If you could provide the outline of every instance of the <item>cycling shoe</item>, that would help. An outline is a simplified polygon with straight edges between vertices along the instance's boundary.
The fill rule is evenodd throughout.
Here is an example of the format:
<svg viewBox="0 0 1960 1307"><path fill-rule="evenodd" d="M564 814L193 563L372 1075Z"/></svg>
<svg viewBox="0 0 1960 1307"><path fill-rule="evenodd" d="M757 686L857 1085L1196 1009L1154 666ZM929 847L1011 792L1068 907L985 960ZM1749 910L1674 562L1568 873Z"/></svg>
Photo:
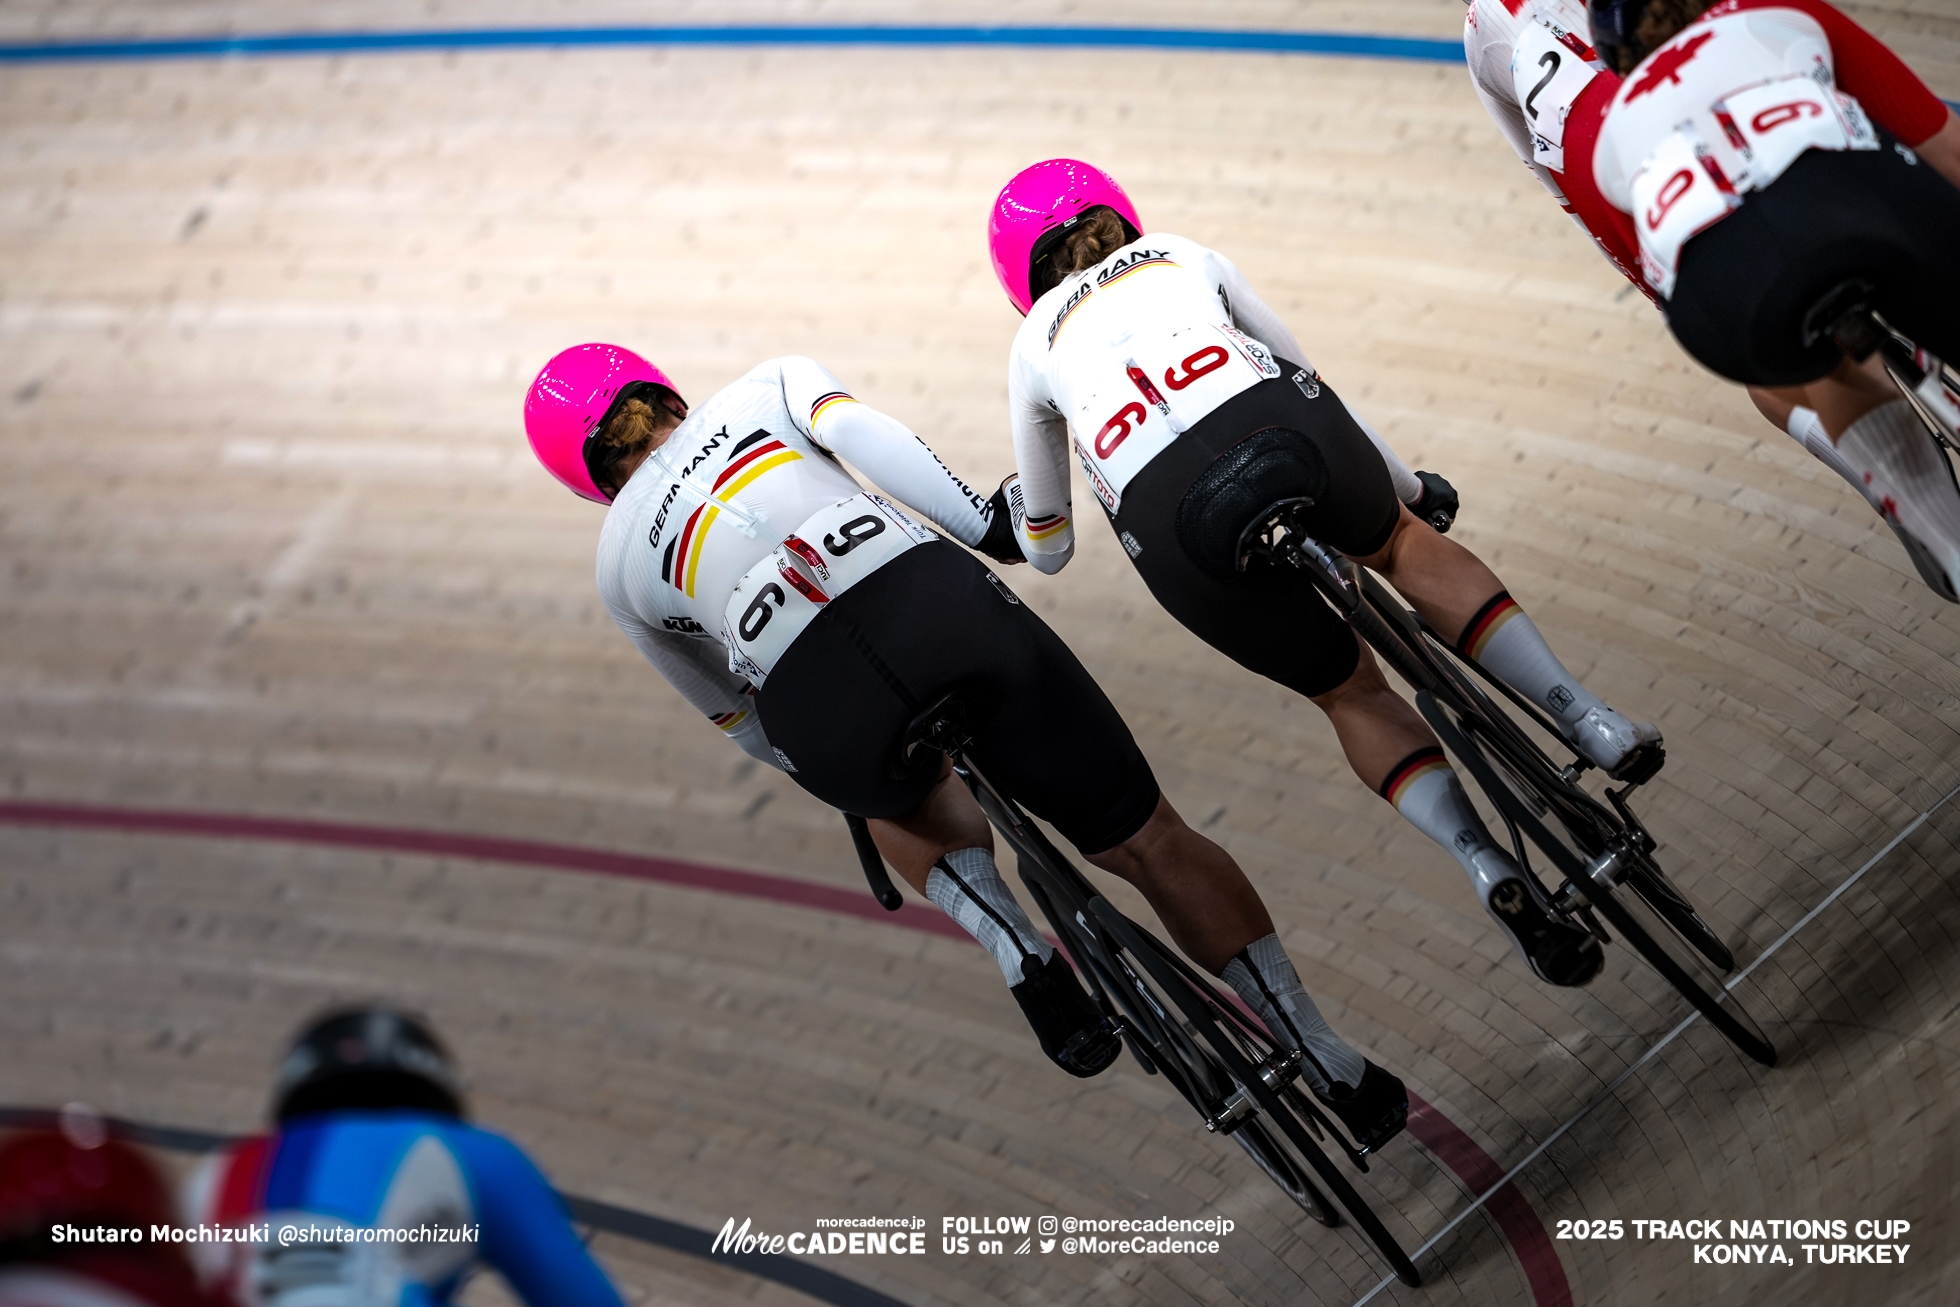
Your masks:
<svg viewBox="0 0 1960 1307"><path fill-rule="evenodd" d="M1510 935L1534 973L1548 984L1565 987L1582 987L1598 975L1603 966L1603 951L1597 939L1589 931L1551 917L1531 894L1522 879L1507 879L1491 889L1488 901L1489 910Z"/></svg>
<svg viewBox="0 0 1960 1307"><path fill-rule="evenodd" d="M1960 604L1960 596L1945 564L1940 561L1934 550L1899 522L1896 517L1880 508L1880 517L1895 533L1925 584L1944 600Z"/></svg>
<svg viewBox="0 0 1960 1307"><path fill-rule="evenodd" d="M1374 1152L1405 1128L1408 1114L1408 1096L1403 1081L1370 1061L1364 1061L1364 1073L1358 1087L1335 1083L1327 1093L1316 1092L1315 1097L1339 1119L1362 1153Z"/></svg>
<svg viewBox="0 0 1960 1307"><path fill-rule="evenodd" d="M1030 957L1023 964L1023 981L1009 988L1038 1038L1042 1051L1067 1073L1080 1078L1092 1077L1111 1066L1121 1052L1121 1038L1083 987L1065 957L1058 950L1044 963Z"/></svg>
<svg viewBox="0 0 1960 1307"><path fill-rule="evenodd" d="M1634 722L1602 704L1589 710L1576 722L1566 727L1566 733L1575 749L1614 780L1635 784L1651 779L1662 767L1665 757L1660 730L1651 723Z"/></svg>

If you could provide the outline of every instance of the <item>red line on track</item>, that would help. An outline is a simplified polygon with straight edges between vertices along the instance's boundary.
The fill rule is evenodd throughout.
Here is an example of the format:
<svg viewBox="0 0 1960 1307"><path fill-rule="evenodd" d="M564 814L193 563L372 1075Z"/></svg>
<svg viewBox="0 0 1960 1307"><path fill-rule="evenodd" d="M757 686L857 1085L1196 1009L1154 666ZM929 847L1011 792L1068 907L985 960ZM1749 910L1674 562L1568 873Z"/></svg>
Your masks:
<svg viewBox="0 0 1960 1307"><path fill-rule="evenodd" d="M791 878L588 847L445 832L238 814L119 808L72 804L0 801L0 824L49 826L195 837L256 839L437 857L453 857L595 873L776 902L896 925L938 936L967 940L967 933L942 913L908 901L897 913L886 913L866 891L846 890ZM1515 1185L1507 1185L1485 1205L1519 1258L1538 1307L1572 1307L1572 1293L1553 1245L1536 1211ZM1411 1091L1408 1131L1477 1194L1503 1179L1503 1169L1465 1132L1437 1108Z"/></svg>
<svg viewBox="0 0 1960 1307"><path fill-rule="evenodd" d="M440 857L453 857L589 872L772 901L878 921L964 941L971 937L941 911L908 901L898 912L888 913L871 897L869 889L847 890L791 878L644 855L621 853L579 846L445 832L233 814L114 808L54 803L0 802L0 823L46 825L183 836L258 839Z"/></svg>
<svg viewBox="0 0 1960 1307"><path fill-rule="evenodd" d="M1494 1218L1518 1257L1538 1307L1572 1307L1573 1297L1565 1273L1540 1217L1514 1183L1493 1194L1484 1209ZM1409 1132L1459 1177L1473 1194L1481 1194L1503 1179L1505 1172L1476 1141L1434 1106L1410 1090Z"/></svg>

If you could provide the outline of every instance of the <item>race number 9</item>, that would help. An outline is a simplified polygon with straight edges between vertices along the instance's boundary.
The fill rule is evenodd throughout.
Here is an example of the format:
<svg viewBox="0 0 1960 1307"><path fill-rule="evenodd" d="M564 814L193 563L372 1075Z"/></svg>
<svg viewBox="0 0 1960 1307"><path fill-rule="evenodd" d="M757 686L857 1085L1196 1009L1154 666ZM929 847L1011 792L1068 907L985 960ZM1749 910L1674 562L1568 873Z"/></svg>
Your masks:
<svg viewBox="0 0 1960 1307"><path fill-rule="evenodd" d="M1230 357L1227 351L1220 346L1212 345L1199 350L1182 361L1180 366L1186 370L1182 377L1175 375L1175 369L1167 369L1164 382L1172 389L1180 391L1188 387L1198 378L1224 365Z"/></svg>
<svg viewBox="0 0 1960 1307"><path fill-rule="evenodd" d="M1108 459L1132 431L1132 421L1140 423L1146 419L1146 411L1140 404L1132 402L1127 404L1107 422L1098 434L1094 443L1095 452L1100 459Z"/></svg>
<svg viewBox="0 0 1960 1307"><path fill-rule="evenodd" d="M765 585L756 598L744 612L738 624L738 633L743 641L751 642L755 641L766 627L775 610L769 605L772 594L778 607L787 601L786 592L773 581Z"/></svg>
<svg viewBox="0 0 1960 1307"><path fill-rule="evenodd" d="M880 534L885 530L885 523L882 518L872 515L865 515L844 524L835 535L826 535L823 540L824 547L832 554L840 557L846 555L863 542Z"/></svg>
<svg viewBox="0 0 1960 1307"><path fill-rule="evenodd" d="M1644 214L1649 231L1657 231L1670 209L1684 197L1695 185L1695 174L1690 169L1684 168L1674 173L1660 189L1656 197L1656 206Z"/></svg>

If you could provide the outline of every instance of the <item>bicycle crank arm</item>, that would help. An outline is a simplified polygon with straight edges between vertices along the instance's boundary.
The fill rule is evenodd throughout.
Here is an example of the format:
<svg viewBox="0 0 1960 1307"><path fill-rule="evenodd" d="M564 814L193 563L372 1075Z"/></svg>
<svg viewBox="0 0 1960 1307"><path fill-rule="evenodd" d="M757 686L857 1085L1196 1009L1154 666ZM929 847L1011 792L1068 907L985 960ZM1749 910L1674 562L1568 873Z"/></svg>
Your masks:
<svg viewBox="0 0 1960 1307"><path fill-rule="evenodd" d="M1205 1126L1209 1132L1230 1134L1257 1112L1252 1095L1241 1085L1229 1095L1217 1113L1206 1117ZM1282 1057L1268 1059L1259 1066L1259 1077L1272 1092L1277 1093L1298 1078L1303 1055L1297 1048Z"/></svg>

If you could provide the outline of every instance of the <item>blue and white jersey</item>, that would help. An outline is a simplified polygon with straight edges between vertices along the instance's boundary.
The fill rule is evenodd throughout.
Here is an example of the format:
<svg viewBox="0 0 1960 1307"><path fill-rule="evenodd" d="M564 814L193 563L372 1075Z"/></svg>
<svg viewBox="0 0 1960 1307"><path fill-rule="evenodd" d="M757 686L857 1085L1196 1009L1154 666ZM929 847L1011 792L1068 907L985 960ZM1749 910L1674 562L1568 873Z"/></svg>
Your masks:
<svg viewBox="0 0 1960 1307"><path fill-rule="evenodd" d="M198 1246L202 1271L215 1287L247 1307L425 1307L448 1302L474 1263L494 1267L529 1307L622 1307L619 1295L580 1241L555 1191L525 1154L503 1137L441 1114L407 1110L329 1112L300 1118L278 1131L239 1144L199 1171L187 1196L187 1216L192 1225L269 1227L270 1239Z"/></svg>

